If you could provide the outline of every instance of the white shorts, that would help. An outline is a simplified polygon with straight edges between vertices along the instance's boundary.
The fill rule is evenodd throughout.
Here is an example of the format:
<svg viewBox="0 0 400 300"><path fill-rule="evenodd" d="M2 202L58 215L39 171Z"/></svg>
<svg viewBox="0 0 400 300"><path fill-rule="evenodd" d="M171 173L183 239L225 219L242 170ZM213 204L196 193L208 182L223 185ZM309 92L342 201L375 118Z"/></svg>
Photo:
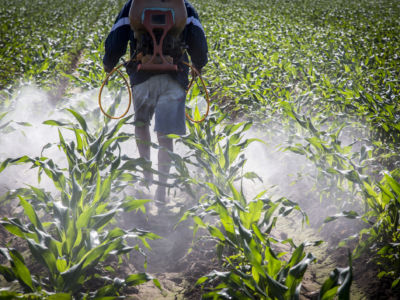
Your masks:
<svg viewBox="0 0 400 300"><path fill-rule="evenodd" d="M185 120L185 105L186 93L182 86L177 81L173 79L167 74L159 74L151 77L143 83L133 86L132 92L135 114L135 123L137 127L144 124L150 124L153 115L155 112L155 131L165 134L171 134L184 135L186 131Z"/></svg>

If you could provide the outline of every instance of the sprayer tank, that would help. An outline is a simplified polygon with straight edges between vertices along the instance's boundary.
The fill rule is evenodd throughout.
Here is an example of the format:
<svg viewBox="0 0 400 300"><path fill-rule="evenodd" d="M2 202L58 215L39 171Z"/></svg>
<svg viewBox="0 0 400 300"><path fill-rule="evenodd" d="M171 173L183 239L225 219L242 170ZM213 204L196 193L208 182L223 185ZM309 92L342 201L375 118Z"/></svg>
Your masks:
<svg viewBox="0 0 400 300"><path fill-rule="evenodd" d="M144 22L145 12L150 10L153 11L169 11L172 13L173 21L173 25L168 33L174 37L178 37L184 29L186 25L187 13L185 5L184 0L133 0L130 9L129 15L131 28L135 32L135 36L137 37L146 32L146 27L145 29ZM161 26L165 20L162 14L158 16L155 14L152 20L156 26L158 22Z"/></svg>

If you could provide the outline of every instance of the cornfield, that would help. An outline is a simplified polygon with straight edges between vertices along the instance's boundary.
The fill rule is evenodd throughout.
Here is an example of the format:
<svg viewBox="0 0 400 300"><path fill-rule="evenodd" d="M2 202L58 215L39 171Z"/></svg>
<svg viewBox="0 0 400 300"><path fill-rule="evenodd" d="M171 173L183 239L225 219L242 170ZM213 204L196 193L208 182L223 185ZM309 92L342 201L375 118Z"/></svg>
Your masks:
<svg viewBox="0 0 400 300"><path fill-rule="evenodd" d="M0 2L0 218L0 299L392 299L400 296L400 279L400 2L386 0L334 1L234 0L190 0L198 12L208 39L209 61L203 73L212 100L210 113L204 123L186 122L187 132L185 136L169 135L179 150L170 154L173 168L166 184L170 206L164 218L153 200L153 188L144 179L144 173L158 174L155 164L136 155L132 113L120 120L110 120L102 115L97 104L98 91L105 77L102 64L104 41L124 1L82 1L38 0L29 2L17 0ZM108 84L104 101L109 113L118 114L127 104L127 94L122 79L114 76ZM188 109L193 108L204 93L201 83L197 82L187 97ZM197 106L192 114L199 118L202 112ZM174 284L166 280L173 273ZM161 147L151 144L152 152Z"/></svg>

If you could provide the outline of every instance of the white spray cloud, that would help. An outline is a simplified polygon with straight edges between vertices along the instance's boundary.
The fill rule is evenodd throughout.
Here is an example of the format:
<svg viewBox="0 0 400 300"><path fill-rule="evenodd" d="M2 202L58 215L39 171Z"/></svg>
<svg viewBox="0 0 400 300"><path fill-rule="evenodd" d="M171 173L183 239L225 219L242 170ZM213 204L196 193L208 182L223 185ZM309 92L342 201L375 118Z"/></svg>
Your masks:
<svg viewBox="0 0 400 300"><path fill-rule="evenodd" d="M33 157L39 156L43 146L48 143L53 143L57 141L58 137L56 128L42 124L54 110L54 105L49 98L46 92L39 89L33 86L27 86L18 91L17 96L13 99L11 108L4 119L4 122L13 121L9 124L16 130L9 132L3 132L0 137L0 162L7 158L17 158L25 155ZM21 187L25 184L37 184L37 172L33 170L29 170L28 166L12 166L5 169L0 175L0 192L4 192L7 189L13 189ZM29 126L19 125L18 122L28 123Z"/></svg>
<svg viewBox="0 0 400 300"><path fill-rule="evenodd" d="M69 99L67 98L56 100L52 99L47 92L33 85L23 87L16 92L7 113L2 122L2 125L10 121L8 129L12 128L16 130L2 130L0 137L0 163L8 158L17 158L26 155L30 157L39 157L44 146L50 143L55 145L59 140L58 127L42 124L47 120L68 121L77 122L72 115L66 111L66 108L71 108L81 113L93 110L98 106L97 100L98 90L87 91L73 94ZM39 186L37 180L37 169L30 170L28 165L23 166L8 166L0 175L0 195L9 189L15 189L23 186L27 184L42 187L46 187L47 190L54 190L53 184L48 180L46 176L42 176L43 181ZM54 146L45 150L43 155L62 165L66 163L65 157L61 150ZM67 130L62 130L62 134L67 141L74 138L73 133Z"/></svg>
<svg viewBox="0 0 400 300"><path fill-rule="evenodd" d="M282 150L281 146L273 141L265 141L265 143L255 142L249 145L245 151L245 155L247 160L245 167L245 172L254 172L263 179L263 183L252 184L251 189L253 193L258 193L267 188L276 186L275 191L279 196L290 198L296 193L295 187L294 187L299 174L312 171L310 164L305 157L289 152ZM256 137L260 138L257 133L250 131L246 136L246 138L251 138Z"/></svg>

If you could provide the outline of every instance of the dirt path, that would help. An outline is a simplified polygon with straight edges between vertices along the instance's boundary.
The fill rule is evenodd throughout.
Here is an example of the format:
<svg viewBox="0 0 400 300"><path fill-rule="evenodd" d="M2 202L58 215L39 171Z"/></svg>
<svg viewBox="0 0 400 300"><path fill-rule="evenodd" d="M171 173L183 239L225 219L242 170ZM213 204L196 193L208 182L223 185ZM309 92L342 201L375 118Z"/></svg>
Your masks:
<svg viewBox="0 0 400 300"><path fill-rule="evenodd" d="M139 272L146 272L158 279L163 288L161 291L151 282L138 286L138 294L132 295L128 299L200 299L199 291L193 285L197 279L218 267L215 251L214 243L205 239L193 243L193 232L191 228L192 222L188 220L177 225L182 214L178 212L184 204L185 200L184 196L180 193L179 197L174 197L174 201L169 202L168 209L159 213L157 207L153 204L147 205L147 213L138 212L126 213L122 215L122 221L119 225L123 228L130 228L134 227L152 232L162 237L160 240L149 241L152 250L142 247L147 257L135 254L129 262L131 270L135 270ZM151 198L151 192L148 191L139 196L146 196L143 198ZM147 268L143 267L146 262ZM151 191L154 192L154 186Z"/></svg>

